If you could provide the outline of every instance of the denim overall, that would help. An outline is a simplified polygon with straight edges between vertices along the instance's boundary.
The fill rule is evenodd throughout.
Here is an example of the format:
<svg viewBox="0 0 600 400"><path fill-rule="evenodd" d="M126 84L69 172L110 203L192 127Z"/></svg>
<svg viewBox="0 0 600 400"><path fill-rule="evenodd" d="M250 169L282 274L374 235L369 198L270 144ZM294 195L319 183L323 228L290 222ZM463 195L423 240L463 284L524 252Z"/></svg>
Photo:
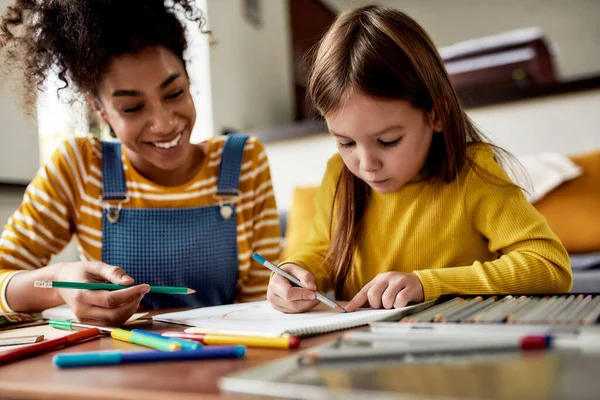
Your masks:
<svg viewBox="0 0 600 400"><path fill-rule="evenodd" d="M238 185L244 146L248 137L244 135L228 135L223 150L217 186L217 205L192 208L133 209L121 207L128 199L121 155L121 144L116 142L103 142L102 149L103 186L102 239L102 262L123 268L134 280L136 284L145 283L152 285L188 287L197 291L192 295L147 293L141 303L148 308L213 306L233 303L238 275L237 223L235 199L238 193Z"/></svg>

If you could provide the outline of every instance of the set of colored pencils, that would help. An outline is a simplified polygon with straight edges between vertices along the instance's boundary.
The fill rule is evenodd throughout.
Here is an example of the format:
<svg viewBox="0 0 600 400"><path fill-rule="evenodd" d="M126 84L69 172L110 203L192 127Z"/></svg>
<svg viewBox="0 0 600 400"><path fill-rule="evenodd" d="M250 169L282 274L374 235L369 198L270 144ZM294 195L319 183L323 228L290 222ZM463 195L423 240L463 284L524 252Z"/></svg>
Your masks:
<svg viewBox="0 0 600 400"><path fill-rule="evenodd" d="M439 322L462 323L499 323L534 324L590 325L596 323L600 317L600 295L590 294L567 294L551 296L515 296L507 295L503 297L491 296L484 299L482 295L473 298L457 297L439 304L417 313L405 317L399 322Z"/></svg>

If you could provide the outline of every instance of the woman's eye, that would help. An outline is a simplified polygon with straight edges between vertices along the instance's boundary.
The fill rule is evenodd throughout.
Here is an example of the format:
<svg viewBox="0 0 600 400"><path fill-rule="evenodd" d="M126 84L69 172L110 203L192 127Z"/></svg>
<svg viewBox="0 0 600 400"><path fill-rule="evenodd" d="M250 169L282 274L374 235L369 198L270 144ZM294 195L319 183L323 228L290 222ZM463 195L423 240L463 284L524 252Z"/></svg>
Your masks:
<svg viewBox="0 0 600 400"><path fill-rule="evenodd" d="M126 113L132 113L141 110L143 107L143 105L140 105L138 106L126 108L123 111Z"/></svg>
<svg viewBox="0 0 600 400"><path fill-rule="evenodd" d="M398 139L391 141L388 142L379 140L379 143L384 147L393 147L397 146L400 142L402 138L403 137L398 138Z"/></svg>
<svg viewBox="0 0 600 400"><path fill-rule="evenodd" d="M352 146L356 143L354 142L348 142L346 143L338 142L338 146L341 148L347 148Z"/></svg>
<svg viewBox="0 0 600 400"><path fill-rule="evenodd" d="M165 97L168 99L174 99L178 97L185 92L182 90L180 90L176 92Z"/></svg>

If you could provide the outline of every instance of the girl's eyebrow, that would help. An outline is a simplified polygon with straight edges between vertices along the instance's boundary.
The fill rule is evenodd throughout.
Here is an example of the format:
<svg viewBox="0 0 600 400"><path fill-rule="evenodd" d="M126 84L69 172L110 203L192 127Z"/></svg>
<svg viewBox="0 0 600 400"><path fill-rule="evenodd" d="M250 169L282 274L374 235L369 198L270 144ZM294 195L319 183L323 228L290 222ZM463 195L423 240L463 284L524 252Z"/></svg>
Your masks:
<svg viewBox="0 0 600 400"><path fill-rule="evenodd" d="M381 130L367 135L370 136L379 136L389 132L389 131L396 130L400 130L404 129L404 126L399 124L395 124L397 125L392 125L385 128ZM335 132L330 129L330 133L334 136L344 139L348 139L352 140L353 139L340 133Z"/></svg>

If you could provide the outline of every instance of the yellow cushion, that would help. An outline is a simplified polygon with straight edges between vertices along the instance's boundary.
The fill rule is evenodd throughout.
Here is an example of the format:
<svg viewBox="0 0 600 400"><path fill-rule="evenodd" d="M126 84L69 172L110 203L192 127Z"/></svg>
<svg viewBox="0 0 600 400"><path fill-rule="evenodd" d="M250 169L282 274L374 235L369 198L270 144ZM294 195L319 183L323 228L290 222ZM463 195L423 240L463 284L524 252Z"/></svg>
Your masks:
<svg viewBox="0 0 600 400"><path fill-rule="evenodd" d="M537 209L547 220L550 226L570 253L600 251L600 151L569 157L583 169L583 175L564 183L534 204Z"/></svg>
<svg viewBox="0 0 600 400"><path fill-rule="evenodd" d="M285 234L285 240L284 247L281 254L281 259L283 260L299 251L309 233L315 212L315 197L319 187L317 186L312 186L308 187L298 187L293 191L292 204L287 217L287 226Z"/></svg>

